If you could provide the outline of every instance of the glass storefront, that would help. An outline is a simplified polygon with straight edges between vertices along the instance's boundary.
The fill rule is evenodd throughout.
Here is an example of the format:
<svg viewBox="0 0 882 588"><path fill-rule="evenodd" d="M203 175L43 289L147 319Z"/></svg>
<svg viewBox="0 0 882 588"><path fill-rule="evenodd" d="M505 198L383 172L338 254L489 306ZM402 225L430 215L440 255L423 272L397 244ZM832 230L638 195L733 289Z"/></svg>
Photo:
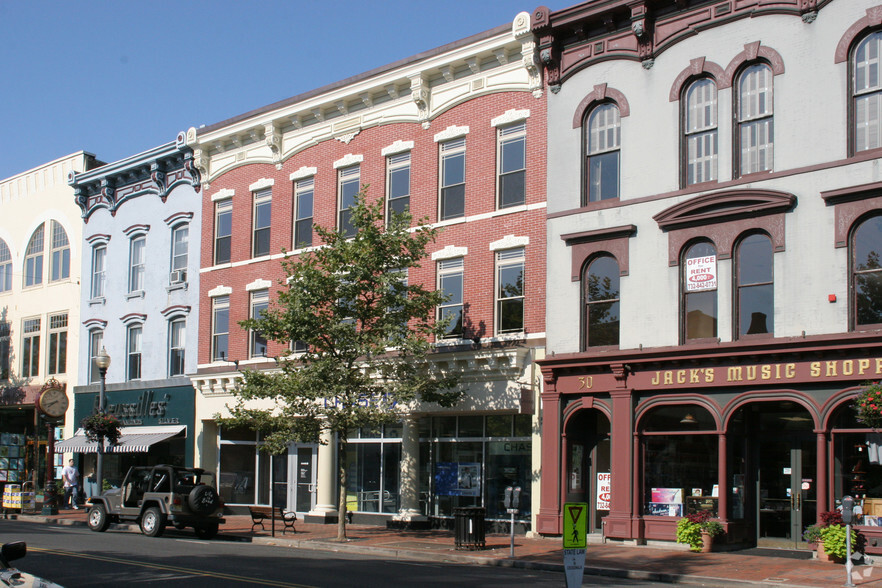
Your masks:
<svg viewBox="0 0 882 588"><path fill-rule="evenodd" d="M347 509L360 512L383 513L393 514L398 512L400 503L400 472L402 427L399 423L374 429L363 428L349 438L346 457L347 477Z"/></svg>

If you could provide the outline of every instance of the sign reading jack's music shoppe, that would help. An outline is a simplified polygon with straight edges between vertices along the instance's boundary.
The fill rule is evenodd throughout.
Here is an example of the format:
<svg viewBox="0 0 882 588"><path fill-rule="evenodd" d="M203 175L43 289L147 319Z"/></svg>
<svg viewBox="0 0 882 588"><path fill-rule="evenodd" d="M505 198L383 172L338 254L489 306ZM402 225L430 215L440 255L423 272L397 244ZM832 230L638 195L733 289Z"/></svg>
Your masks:
<svg viewBox="0 0 882 588"><path fill-rule="evenodd" d="M785 362L752 363L690 367L658 370L640 370L637 365L627 378L628 388L651 389L689 388L754 385L793 385L798 383L851 380L856 384L869 380L882 378L882 357L876 358L864 358ZM619 387L612 374L599 374L582 376L570 375L560 377L557 382L557 388L560 393L585 393L593 391L604 391Z"/></svg>

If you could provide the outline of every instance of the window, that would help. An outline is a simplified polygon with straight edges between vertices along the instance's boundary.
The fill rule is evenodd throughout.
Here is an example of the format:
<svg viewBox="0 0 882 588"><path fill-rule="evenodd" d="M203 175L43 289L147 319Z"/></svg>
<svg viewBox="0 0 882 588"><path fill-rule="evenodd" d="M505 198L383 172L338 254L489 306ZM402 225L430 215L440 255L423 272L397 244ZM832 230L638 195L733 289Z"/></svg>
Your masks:
<svg viewBox="0 0 882 588"><path fill-rule="evenodd" d="M685 340L717 337L717 270L715 246L709 242L700 242L692 245L686 250L681 263L683 270L683 319Z"/></svg>
<svg viewBox="0 0 882 588"><path fill-rule="evenodd" d="M439 279L439 289L447 299L440 305L438 314L439 320L450 319L443 335L446 338L454 338L463 336L463 277L464 259L460 258L439 261L438 265Z"/></svg>
<svg viewBox="0 0 882 588"><path fill-rule="evenodd" d="M354 165L339 170L339 201L338 230L346 237L354 236L355 230L352 224L351 214L352 214L351 208L355 203L355 199L359 191L360 175L360 165Z"/></svg>
<svg viewBox="0 0 882 588"><path fill-rule="evenodd" d="M185 332L185 319L181 318L173 320L169 323L169 344L168 371L170 377L184 375L185 371Z"/></svg>
<svg viewBox="0 0 882 588"><path fill-rule="evenodd" d="M714 81L708 78L704 78L695 81L687 88L684 101L685 115L686 180L687 185L717 180L718 141L717 126L717 89Z"/></svg>
<svg viewBox="0 0 882 588"><path fill-rule="evenodd" d="M596 258L588 264L583 274L582 284L585 309L583 320L583 348L618 345L620 329L620 271L618 262L611 256L605 255Z"/></svg>
<svg viewBox="0 0 882 588"><path fill-rule="evenodd" d="M588 117L585 141L587 158L586 166L587 180L587 202L595 202L619 197L620 122L620 113L618 107L611 103L604 103L591 110Z"/></svg>
<svg viewBox="0 0 882 588"><path fill-rule="evenodd" d="M172 229L171 256L171 271L180 270L186 271L188 264L188 250L189 228L187 224L183 224Z"/></svg>
<svg viewBox="0 0 882 588"><path fill-rule="evenodd" d="M129 292L137 292L144 290L145 260L145 255L146 237L143 235L132 237L130 242L129 285Z"/></svg>
<svg viewBox="0 0 882 588"><path fill-rule="evenodd" d="M142 371L142 325L130 325L127 330L127 380L137 380L141 379Z"/></svg>
<svg viewBox="0 0 882 588"><path fill-rule="evenodd" d="M441 162L441 172L440 221L464 216L465 198L465 159L466 137L461 137L440 144Z"/></svg>
<svg viewBox="0 0 882 588"><path fill-rule="evenodd" d="M250 318L255 319L260 319L268 308L269 296L268 290L255 291L251 295L251 301ZM253 328L250 332L250 357L266 357L267 353L267 339L263 334Z"/></svg>
<svg viewBox="0 0 882 588"><path fill-rule="evenodd" d="M411 153L407 152L387 157L387 223L391 222L393 214L400 214L409 211Z"/></svg>
<svg viewBox="0 0 882 588"><path fill-rule="evenodd" d="M229 321L229 296L219 296L213 299L212 342L212 361L225 361L228 353Z"/></svg>
<svg viewBox="0 0 882 588"><path fill-rule="evenodd" d="M90 357L89 370L89 383L100 382L100 371L96 363L98 354L103 346L103 331L99 330L92 330L89 334L90 338L89 343L89 353Z"/></svg>
<svg viewBox="0 0 882 588"><path fill-rule="evenodd" d="M93 247L92 259L91 299L102 298L105 294L106 266L106 254L107 250L105 244Z"/></svg>
<svg viewBox="0 0 882 588"><path fill-rule="evenodd" d="M856 152L882 147L882 79L880 79L880 49L882 49L882 30L869 35L859 43L853 55L854 62L853 71L854 80L853 97L854 138Z"/></svg>
<svg viewBox="0 0 882 588"><path fill-rule="evenodd" d="M0 238L0 293L10 291L12 288L12 260L10 251L6 243Z"/></svg>
<svg viewBox="0 0 882 588"><path fill-rule="evenodd" d="M526 122L499 128L498 133L498 208L503 208L525 204L526 148Z"/></svg>
<svg viewBox="0 0 882 588"><path fill-rule="evenodd" d="M854 232L851 244L852 250L852 272L853 286L852 291L853 301L852 306L855 326L874 325L882 323L882 258L882 216L873 216L860 223Z"/></svg>
<svg viewBox="0 0 882 588"><path fill-rule="evenodd" d="M763 234L752 234L741 240L737 247L736 262L736 288L737 328L736 339L741 336L774 332L773 248L770 238Z"/></svg>
<svg viewBox="0 0 882 588"><path fill-rule="evenodd" d="M314 192L314 178L311 177L295 182L295 209L294 232L294 249L312 246L313 218Z"/></svg>
<svg viewBox="0 0 882 588"><path fill-rule="evenodd" d="M69 278L70 274L70 247L67 235L62 225L55 221L51 221L52 232L50 260L50 281L56 281Z"/></svg>
<svg viewBox="0 0 882 588"><path fill-rule="evenodd" d="M253 231L252 257L258 257L270 254L270 243L271 209L272 197L271 188L254 192Z"/></svg>
<svg viewBox="0 0 882 588"><path fill-rule="evenodd" d="M67 341L68 315L67 312L49 316L48 347L48 363L47 374L52 375L66 373Z"/></svg>
<svg viewBox="0 0 882 588"><path fill-rule="evenodd" d="M10 378L10 351L11 323L8 321L0 321L0 380L6 380Z"/></svg>
<svg viewBox="0 0 882 588"><path fill-rule="evenodd" d="M215 232L214 255L214 264L230 263L231 259L232 212L233 206L232 198L217 203L215 209Z"/></svg>
<svg viewBox="0 0 882 588"><path fill-rule="evenodd" d="M34 232L26 250L24 264L24 287L36 286L42 283L44 240L44 224L41 224Z"/></svg>
<svg viewBox="0 0 882 588"><path fill-rule="evenodd" d="M21 376L25 378L37 376L39 372L40 344L41 318L32 318L23 320L22 327L23 338L22 351L22 365Z"/></svg>
<svg viewBox="0 0 882 588"><path fill-rule="evenodd" d="M520 332L524 331L524 268L525 264L524 247L497 252L496 258L497 284L497 309L498 333Z"/></svg>
<svg viewBox="0 0 882 588"><path fill-rule="evenodd" d="M740 174L744 175L769 170L773 168L773 75L770 67L763 63L748 66L740 75L737 83L738 97L736 123L738 128L735 134L740 146L736 151L739 161L735 168L740 170Z"/></svg>

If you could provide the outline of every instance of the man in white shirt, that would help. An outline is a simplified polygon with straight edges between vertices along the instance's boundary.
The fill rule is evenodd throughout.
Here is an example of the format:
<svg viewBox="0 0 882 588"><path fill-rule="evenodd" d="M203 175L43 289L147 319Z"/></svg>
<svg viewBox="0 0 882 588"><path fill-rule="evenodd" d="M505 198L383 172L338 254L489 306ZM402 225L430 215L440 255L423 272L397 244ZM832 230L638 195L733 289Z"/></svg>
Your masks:
<svg viewBox="0 0 882 588"><path fill-rule="evenodd" d="M80 474L74 464L74 460L70 459L67 466L63 469L62 474L64 489L64 499L65 507L78 509L77 498L79 479Z"/></svg>

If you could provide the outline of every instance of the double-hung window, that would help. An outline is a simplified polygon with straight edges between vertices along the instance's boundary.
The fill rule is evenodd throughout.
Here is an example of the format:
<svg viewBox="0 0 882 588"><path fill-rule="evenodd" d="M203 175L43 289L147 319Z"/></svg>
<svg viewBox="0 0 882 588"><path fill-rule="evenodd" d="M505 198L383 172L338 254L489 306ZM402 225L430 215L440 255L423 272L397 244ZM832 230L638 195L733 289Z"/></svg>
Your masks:
<svg viewBox="0 0 882 588"><path fill-rule="evenodd" d="M141 379L142 373L142 337L143 327L139 324L131 325L127 328L127 380L137 380Z"/></svg>
<svg viewBox="0 0 882 588"><path fill-rule="evenodd" d="M294 231L294 248L297 249L312 246L313 220L314 194L314 177L310 177L299 180L295 182L295 208Z"/></svg>
<svg viewBox="0 0 882 588"><path fill-rule="evenodd" d="M360 164L346 167L340 169L338 173L339 204L338 209L338 231L346 237L351 237L355 235L355 228L352 223L352 208L355 204L356 197L359 191L360 185Z"/></svg>
<svg viewBox="0 0 882 588"><path fill-rule="evenodd" d="M774 325L773 247L770 239L767 235L756 233L743 238L737 246L735 283L737 291L738 329L736 337L747 335L773 333Z"/></svg>
<svg viewBox="0 0 882 588"><path fill-rule="evenodd" d="M879 256L882 251L882 216L874 216L862 221L854 231L850 243L851 248L852 302L854 326L858 328L882 324L882 261Z"/></svg>
<svg viewBox="0 0 882 588"><path fill-rule="evenodd" d="M212 319L212 361L222 361L226 360L228 353L229 329L229 296L219 296L212 299L212 310L213 314Z"/></svg>
<svg viewBox="0 0 882 588"><path fill-rule="evenodd" d="M439 320L448 320L443 336L447 338L457 338L463 336L463 281L464 259L461 257L438 261L438 288L446 299L439 307L438 314Z"/></svg>
<svg viewBox="0 0 882 588"><path fill-rule="evenodd" d="M22 325L22 365L21 376L25 378L34 377L38 376L39 371L41 319L39 317L35 318L24 319Z"/></svg>
<svg viewBox="0 0 882 588"><path fill-rule="evenodd" d="M882 48L882 31L876 31L864 38L857 47L853 55L853 111L855 152L882 147L882 75L880 71Z"/></svg>
<svg viewBox="0 0 882 588"><path fill-rule="evenodd" d="M268 308L269 298L269 290L260 290L251 293L251 301L250 318L255 319L260 319ZM266 357L267 353L267 338L259 331L253 328L250 332L249 356L253 358L256 357Z"/></svg>
<svg viewBox="0 0 882 588"><path fill-rule="evenodd" d="M496 303L497 309L498 333L522 332L524 328L524 302L525 252L523 247L496 252L497 298Z"/></svg>
<svg viewBox="0 0 882 588"><path fill-rule="evenodd" d="M25 252L24 267L24 287L29 287L38 285L42 283L44 242L44 224L41 224L33 233Z"/></svg>
<svg viewBox="0 0 882 588"><path fill-rule="evenodd" d="M185 318L178 318L169 322L169 343L168 372L170 377L184 375L185 371L186 324Z"/></svg>
<svg viewBox="0 0 882 588"><path fill-rule="evenodd" d="M271 207L272 201L272 194L271 189L262 189L254 193L253 232L252 257L258 257L270 254Z"/></svg>
<svg viewBox="0 0 882 588"><path fill-rule="evenodd" d="M587 120L585 135L587 202L595 202L603 200L619 198L620 138L620 112L618 107L611 103L603 103L591 110Z"/></svg>
<svg viewBox="0 0 882 588"><path fill-rule="evenodd" d="M520 123L498 128L498 208L505 208L525 204L526 154L526 121Z"/></svg>
<svg viewBox="0 0 882 588"><path fill-rule="evenodd" d="M50 282L56 281L69 278L70 274L70 247L67 235L62 225L56 221L51 221L51 229L50 278Z"/></svg>
<svg viewBox="0 0 882 588"><path fill-rule="evenodd" d="M67 344L68 314L66 312L49 316L48 345L48 359L47 374L52 375L66 373Z"/></svg>
<svg viewBox="0 0 882 588"><path fill-rule="evenodd" d="M10 291L12 288L12 260L10 251L6 243L0 238L0 293Z"/></svg>
<svg viewBox="0 0 882 588"><path fill-rule="evenodd" d="M702 78L690 84L686 91L684 103L685 113L686 184L688 185L717 180L718 145L717 120L717 92L716 85L712 79Z"/></svg>
<svg viewBox="0 0 882 588"><path fill-rule="evenodd" d="M146 240L146 235L136 235L131 238L130 243L129 268L129 293L144 291L145 266L146 260L145 256Z"/></svg>
<svg viewBox="0 0 882 588"><path fill-rule="evenodd" d="M95 299L103 297L105 293L106 273L106 258L107 248L104 244L93 247L92 256L91 293L91 298Z"/></svg>
<svg viewBox="0 0 882 588"><path fill-rule="evenodd" d="M738 99L736 123L737 127L736 136L740 147L736 152L738 156L740 174L745 175L773 169L773 76L771 68L765 62L748 66L737 79Z"/></svg>
<svg viewBox="0 0 882 588"><path fill-rule="evenodd" d="M683 256L681 265L683 272L682 284L683 302L683 330L686 341L697 339L717 337L718 310L717 305L717 263L716 248L713 243L704 241L693 244L688 248Z"/></svg>
<svg viewBox="0 0 882 588"><path fill-rule="evenodd" d="M10 351L11 323L8 321L2 320L0 323L0 380L8 380L10 377Z"/></svg>
<svg viewBox="0 0 882 588"><path fill-rule="evenodd" d="M620 329L620 271L618 262L613 256L604 255L596 258L588 264L583 275L582 283L585 312L583 319L583 348L618 345Z"/></svg>
<svg viewBox="0 0 882 588"><path fill-rule="evenodd" d="M185 281L188 263L189 237L189 226L185 223L172 228L171 251L171 270L173 277L178 279L178 281Z"/></svg>
<svg viewBox="0 0 882 588"><path fill-rule="evenodd" d="M89 354L90 358L89 367L89 383L100 382L100 371L96 362L98 354L103 346L103 331L97 329L89 331Z"/></svg>
<svg viewBox="0 0 882 588"><path fill-rule="evenodd" d="M214 251L214 264L222 264L231 262L231 243L233 202L231 198L217 202L215 208L215 228Z"/></svg>
<svg viewBox="0 0 882 588"><path fill-rule="evenodd" d="M465 171L466 137L461 137L440 144L441 175L440 198L440 220L446 220L464 216L465 210Z"/></svg>
<svg viewBox="0 0 882 588"><path fill-rule="evenodd" d="M400 214L408 211L409 207L411 168L411 156L410 152L393 155L387 158L387 223L391 222L393 214Z"/></svg>

